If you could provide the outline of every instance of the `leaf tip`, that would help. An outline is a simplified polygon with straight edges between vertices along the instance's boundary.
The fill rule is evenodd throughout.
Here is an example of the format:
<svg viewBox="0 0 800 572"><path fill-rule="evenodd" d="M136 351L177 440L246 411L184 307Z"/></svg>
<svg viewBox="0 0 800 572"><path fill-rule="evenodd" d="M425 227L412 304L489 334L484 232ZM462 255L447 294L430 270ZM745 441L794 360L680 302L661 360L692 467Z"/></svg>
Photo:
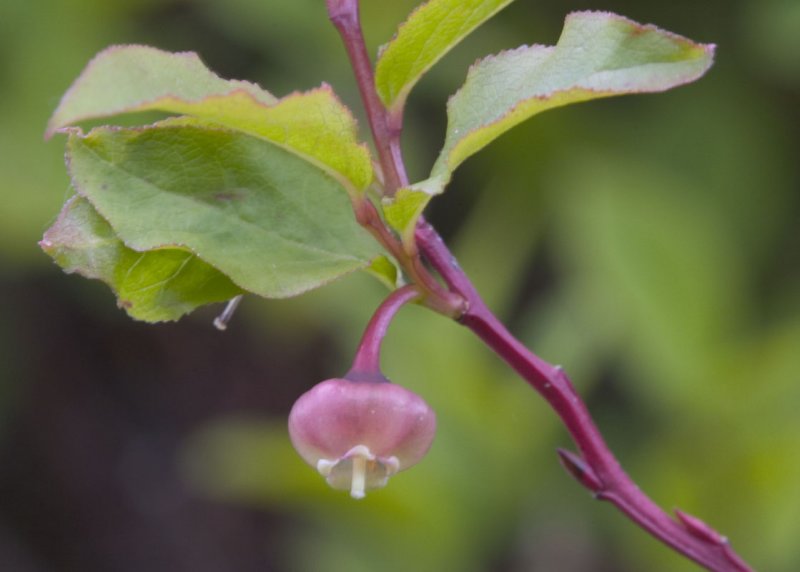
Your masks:
<svg viewBox="0 0 800 572"><path fill-rule="evenodd" d="M53 121L48 121L43 137L45 141L49 141L55 135L57 128L52 122Z"/></svg>
<svg viewBox="0 0 800 572"><path fill-rule="evenodd" d="M110 45L94 55L84 67L76 79L75 79L61 98L56 108L48 121L45 133L45 140L51 139L54 134L67 125L70 120L64 117L64 109L69 106L75 92L84 81L87 75L104 59L110 54L129 48L143 48L147 46L133 45L120 45Z"/></svg>
<svg viewBox="0 0 800 572"><path fill-rule="evenodd" d="M55 245L48 237L47 232L44 237L37 243L38 245L44 252L49 254L52 249L53 249Z"/></svg>

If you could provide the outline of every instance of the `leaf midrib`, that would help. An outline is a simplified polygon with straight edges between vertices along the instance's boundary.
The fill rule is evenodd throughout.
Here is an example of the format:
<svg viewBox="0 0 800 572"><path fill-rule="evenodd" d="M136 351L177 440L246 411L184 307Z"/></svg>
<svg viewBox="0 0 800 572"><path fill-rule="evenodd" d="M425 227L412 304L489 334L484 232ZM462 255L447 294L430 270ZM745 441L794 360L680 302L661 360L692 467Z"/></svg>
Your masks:
<svg viewBox="0 0 800 572"><path fill-rule="evenodd" d="M159 187L150 181L105 158L89 146L82 142L82 148L89 153L108 168L116 170L158 192L166 193L180 201L185 201L209 211L217 213L221 216L232 219L239 224L253 228L287 244L291 244L303 250L326 255L338 260L363 262L362 259L310 245L282 235L265 227L237 216L233 216L229 213L223 213L207 203L189 195ZM173 246L186 248L205 261L203 256L196 252L190 245L180 243L158 245L153 247L166 246ZM89 195L84 192L80 195L85 197L102 216L108 221L109 217L101 211ZM304 210L299 208L289 195L283 195L288 197L297 210L304 218L308 218ZM130 248L138 250L128 244L127 240L120 237L123 243ZM79 181L74 181L76 189L80 189ZM257 138L266 143L272 143L265 139Z"/></svg>

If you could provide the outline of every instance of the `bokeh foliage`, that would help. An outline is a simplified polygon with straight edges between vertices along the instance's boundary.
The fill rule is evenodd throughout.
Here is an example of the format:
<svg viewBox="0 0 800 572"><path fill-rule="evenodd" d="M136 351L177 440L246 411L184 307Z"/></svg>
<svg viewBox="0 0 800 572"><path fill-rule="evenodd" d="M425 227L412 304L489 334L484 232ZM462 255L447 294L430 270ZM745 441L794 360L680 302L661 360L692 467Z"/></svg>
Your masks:
<svg viewBox="0 0 800 572"><path fill-rule="evenodd" d="M611 444L637 482L666 508L677 505L722 530L757 569L791 571L800 568L800 488L800 243L796 234L800 217L799 117L800 57L796 42L797 3L790 0L713 0L702 2L518 0L436 66L408 100L406 152L414 180L428 171L443 138L445 100L464 79L467 66L480 55L525 43L554 43L566 11L605 8L718 46L718 63L701 82L667 94L597 102L544 115L506 135L463 165L447 194L432 201L430 213L489 302L533 349L570 372ZM245 304L232 326L256 340L230 348L218 360L247 360L247 352L264 352L263 369L251 372L282 407L209 407L176 432L175 454L161 463L179 463L194 496L278 516L263 538L281 539L267 570L693 570L609 508L594 503L560 470L553 448L569 440L544 403L464 330L420 309L405 310L389 334L385 359L387 375L423 395L438 412L440 432L427 460L360 504L334 492L291 451L284 424L291 399L318 381L300 363L320 357L315 375L340 375L368 317L385 290L366 277L354 277L293 301ZM195 50L222 76L256 81L277 96L327 81L354 107L357 97L335 32L328 26L321 1L293 0L174 1L8 0L0 8L0 163L4 183L0 235L4 292L20 292L26 284L45 284L41 292L68 292L49 311L84 316L71 335L93 339L86 331L114 326L135 333L131 341L211 327L197 319L177 330L145 329L116 317L110 294L60 273L35 245L69 192L60 143L42 143L44 125L64 90L93 54L111 43L146 43L170 50ZM69 387L78 381L47 370L35 325L51 327L21 311L28 306L6 295L0 336L3 461L8 468L27 411L35 408L47 378ZM21 512L4 511L15 488L0 477L0 532L23 540L42 570L69 569L68 551L50 551L34 525L15 531ZM373 48L387 40L415 3L363 1L368 41ZM134 384L145 384L149 356L132 352L116 364ZM232 384L196 368L197 386ZM26 518L35 523L54 510L30 505ZM183 402L170 400L162 418L179 417ZM85 560L82 570L106 570L99 557ZM74 361L98 359L93 348L82 348ZM81 539L89 553L101 542L92 536ZM231 569L224 561L205 564L207 570ZM279 354L286 346L298 355L295 363ZM324 352L312 341L322 336L330 341ZM154 383L151 400L162 399Z"/></svg>

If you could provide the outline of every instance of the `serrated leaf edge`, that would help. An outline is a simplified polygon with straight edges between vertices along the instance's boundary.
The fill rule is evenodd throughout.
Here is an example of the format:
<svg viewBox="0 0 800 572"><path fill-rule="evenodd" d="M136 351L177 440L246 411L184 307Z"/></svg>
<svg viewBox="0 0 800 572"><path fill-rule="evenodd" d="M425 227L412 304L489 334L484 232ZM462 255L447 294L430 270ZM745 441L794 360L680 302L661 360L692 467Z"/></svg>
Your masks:
<svg viewBox="0 0 800 572"><path fill-rule="evenodd" d="M420 79L445 56L473 31L515 0L509 0L500 5L494 10L481 22L471 28L460 38L446 49L428 65L420 71L419 76L411 81L406 83L402 89L393 94L383 94L379 87L377 90L380 98L391 113L397 113L398 109L402 109L408 96ZM403 31L418 15L436 0L429 0L415 7L409 15L400 25L390 40L379 47L377 60L375 68L376 80L381 72L383 59L386 51L396 41Z"/></svg>
<svg viewBox="0 0 800 572"><path fill-rule="evenodd" d="M168 52L150 46L138 44L113 45L96 54L85 67L81 73L64 94L49 120L45 133L45 140L49 140L57 133L69 133L69 128L77 127L77 123L88 120L106 118L148 110L163 102L174 102L193 105L222 100L239 95L246 97L257 107L267 110L273 109L296 98L323 93L330 96L344 118L346 133L349 137L347 143L362 152L365 165L372 167L371 154L367 145L358 141L358 121L347 106L343 103L331 86L325 82L318 87L305 91L296 90L279 99L255 83L244 80L224 79L209 68L198 54L192 51ZM63 104L80 86L81 80L98 60L116 51L120 51L129 48L137 48L196 61L209 73L221 81L238 86L225 93L210 95L194 99L166 95L142 101L132 106L124 106L100 113L90 113L71 117L68 122L54 122ZM260 134L256 130L238 129L240 131L270 142L283 148L310 162L336 179L353 198L361 195L374 179L374 172L371 172L371 179L361 187L351 180L343 173L317 158L290 145L285 144ZM258 91L271 99L269 103L261 100L250 89ZM196 117L190 114L174 114L173 117ZM200 116L198 119L214 121Z"/></svg>
<svg viewBox="0 0 800 572"><path fill-rule="evenodd" d="M716 46L712 43L699 43L679 34L665 30L653 24L641 24L629 18L607 11L596 11L588 10L572 12L567 15L562 30L567 27L567 23L574 18L587 15L607 17L627 23L644 32L657 32L690 47L700 49L709 59L708 64L695 74L661 89L633 89L622 92L610 90L576 87L554 91L547 95L535 96L521 100L495 120L478 126L466 132L456 144L448 150L447 154L443 154L438 157L431 171L431 177L412 186L433 194L440 194L449 182L455 170L467 156L453 166L450 161L456 150L467 144L475 133L501 123L523 106L534 101L546 101L551 100L561 94L578 92L590 94L601 94L595 98L663 92L695 81L705 73L713 64ZM555 51L557 44L551 46L540 44L523 45L492 54L478 60L469 67L464 85L448 98L447 107L449 111L455 99L474 75L476 69L485 63L516 52L530 50Z"/></svg>
<svg viewBox="0 0 800 572"><path fill-rule="evenodd" d="M242 91L253 97L255 101L263 104L246 88L250 88L260 91L276 102L280 100L254 82L243 80L229 80L221 77L208 67L196 51L167 52L151 46L140 44L116 44L108 47L95 54L60 99L58 105L48 121L44 139L49 139L62 128L70 126L75 122L104 117L109 117L141 109L141 105L130 107L123 107L101 114L87 114L75 117L68 123L55 123L54 121L63 104L70 99L73 94L79 87L81 80L94 65L96 65L97 61L111 53L131 48L138 48L163 54L165 53L189 60L197 61L212 75L221 81L235 84L242 87L236 87L230 92ZM192 103L201 102L204 98L197 100L180 100ZM156 98L145 103L149 105L163 98Z"/></svg>

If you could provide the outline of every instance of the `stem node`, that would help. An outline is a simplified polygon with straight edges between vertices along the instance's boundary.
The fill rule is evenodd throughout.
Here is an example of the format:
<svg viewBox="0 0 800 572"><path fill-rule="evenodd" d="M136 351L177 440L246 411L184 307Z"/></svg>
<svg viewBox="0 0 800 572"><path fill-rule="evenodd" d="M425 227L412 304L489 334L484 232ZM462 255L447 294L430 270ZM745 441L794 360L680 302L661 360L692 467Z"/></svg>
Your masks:
<svg viewBox="0 0 800 572"><path fill-rule="evenodd" d="M562 466L582 485L594 493L595 498L602 500L602 492L605 487L602 481L590 467L586 464L584 460L574 453L565 449L559 448L557 450Z"/></svg>

